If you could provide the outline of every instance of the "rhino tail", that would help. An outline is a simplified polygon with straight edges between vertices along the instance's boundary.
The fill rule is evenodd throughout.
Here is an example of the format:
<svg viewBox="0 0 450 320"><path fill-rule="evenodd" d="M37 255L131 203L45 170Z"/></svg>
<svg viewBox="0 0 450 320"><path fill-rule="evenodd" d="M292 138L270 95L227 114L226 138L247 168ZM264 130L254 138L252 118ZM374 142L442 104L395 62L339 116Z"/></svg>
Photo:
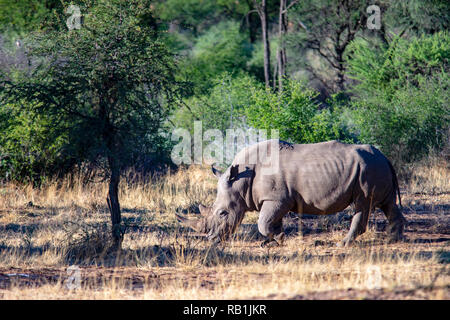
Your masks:
<svg viewBox="0 0 450 320"><path fill-rule="evenodd" d="M390 162L388 158L387 161L389 165L392 175L393 178L394 190L395 188L394 193L395 191L397 192L400 208L403 209L401 202L401 198L400 194L399 185L396 172L391 162Z"/></svg>

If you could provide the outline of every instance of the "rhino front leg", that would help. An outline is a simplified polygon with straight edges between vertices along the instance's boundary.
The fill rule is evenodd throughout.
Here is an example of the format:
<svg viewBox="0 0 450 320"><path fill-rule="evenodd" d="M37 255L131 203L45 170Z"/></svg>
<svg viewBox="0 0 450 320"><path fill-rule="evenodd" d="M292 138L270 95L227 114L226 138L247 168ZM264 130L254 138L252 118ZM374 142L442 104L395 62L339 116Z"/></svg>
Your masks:
<svg viewBox="0 0 450 320"><path fill-rule="evenodd" d="M261 234L268 238L260 245L264 247L264 246L274 242L278 245L283 244L284 236L282 225L282 219L285 214L289 211L289 206L282 202L276 201L265 201L262 206L259 216L258 225L258 229Z"/></svg>
<svg viewBox="0 0 450 320"><path fill-rule="evenodd" d="M353 216L349 232L341 242L337 243L337 246L341 247L345 246L345 247L349 245L357 236L365 232L367 227L368 220L369 214L369 210L363 210L358 212Z"/></svg>

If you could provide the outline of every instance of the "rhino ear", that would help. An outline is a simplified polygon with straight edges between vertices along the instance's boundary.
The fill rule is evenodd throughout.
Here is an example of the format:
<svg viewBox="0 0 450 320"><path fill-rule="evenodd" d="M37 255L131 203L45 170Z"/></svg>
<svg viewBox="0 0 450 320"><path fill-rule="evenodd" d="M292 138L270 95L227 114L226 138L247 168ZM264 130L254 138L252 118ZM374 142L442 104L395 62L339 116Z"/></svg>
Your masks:
<svg viewBox="0 0 450 320"><path fill-rule="evenodd" d="M221 172L212 166L212 171L214 175L218 178L220 178L222 174L222 172Z"/></svg>
<svg viewBox="0 0 450 320"><path fill-rule="evenodd" d="M230 171L229 179L227 180L231 181L234 180L238 176L239 170L239 169L238 165L233 165L235 166L231 166Z"/></svg>

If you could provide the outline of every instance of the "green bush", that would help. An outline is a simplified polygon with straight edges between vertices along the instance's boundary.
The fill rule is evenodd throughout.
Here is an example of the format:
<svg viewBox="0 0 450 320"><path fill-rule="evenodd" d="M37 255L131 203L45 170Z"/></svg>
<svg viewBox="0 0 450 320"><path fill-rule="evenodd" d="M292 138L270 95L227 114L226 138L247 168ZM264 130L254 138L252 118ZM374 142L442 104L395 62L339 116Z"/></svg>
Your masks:
<svg viewBox="0 0 450 320"><path fill-rule="evenodd" d="M300 82L292 80L285 80L282 93L272 91L272 90L261 87L254 87L250 88L252 93L251 103L244 109L244 113L250 126L259 129L264 129L268 130L275 129L279 130L280 139L292 142L301 143L313 143L337 139L343 141L353 141L342 125L340 115L339 108L321 108L316 99L319 94L314 90L308 88Z"/></svg>
<svg viewBox="0 0 450 320"><path fill-rule="evenodd" d="M209 94L193 97L185 100L185 106L176 112L172 119L175 126L186 128L192 133L194 121L202 121L203 129L218 129L224 133L229 128L246 128L265 129L270 136L270 129L278 129L280 139L298 143L312 143L332 140L336 139L353 143L356 139L352 137L343 124L341 115L343 109L337 102L331 101L332 108L321 108L317 100L318 92L308 88L298 81L286 80L282 94L266 88L263 84L247 74L241 72L233 76L227 72L216 78Z"/></svg>
<svg viewBox="0 0 450 320"><path fill-rule="evenodd" d="M393 95L395 91L407 85L413 85L418 86L421 79L427 79L443 72L449 73L450 45L450 38L448 32L440 32L430 36L424 35L410 39L396 38L390 43L389 47L375 47L367 41L362 39L353 42L350 46L351 53L348 63L349 67L348 74L350 78L358 80L353 90L358 96L364 98L382 94L388 95Z"/></svg>
<svg viewBox="0 0 450 320"><path fill-rule="evenodd" d="M396 162L411 161L420 159L433 149L438 151L443 149L447 138L450 116L448 99L449 77L450 37L445 31L430 36L426 36L410 39L396 39L386 48L374 49L367 41L359 41L352 44L353 54L349 61L349 75L358 81L354 88L351 117L356 126L356 133L361 141L377 145Z"/></svg>
<svg viewBox="0 0 450 320"><path fill-rule="evenodd" d="M196 90L199 94L204 94L216 84L212 81L224 72L235 73L246 69L246 64L252 52L252 47L246 38L245 34L240 32L238 23L230 21L226 21L212 27L203 35L198 38L194 46L190 55L184 59L180 68L183 78L193 83Z"/></svg>
<svg viewBox="0 0 450 320"><path fill-rule="evenodd" d="M115 175L117 185L121 171L145 158L153 158L152 165L160 161L165 152L168 159L167 143L160 135L164 130L164 124L183 84L175 80L177 66L174 57L153 27L148 0L103 0L86 3L86 7L81 8L83 12L90 11L90 15L84 16L82 27L78 29L59 31L35 32L26 44L27 55L32 63L29 70L0 71L0 145L1 173L12 179L40 183L43 176L67 173L75 164L89 163L105 170L106 174Z"/></svg>
<svg viewBox="0 0 450 320"><path fill-rule="evenodd" d="M0 0L0 33L6 35L13 37L21 37L28 32L37 30L43 27L51 17L51 11L57 9L62 11L62 2L55 0Z"/></svg>
<svg viewBox="0 0 450 320"><path fill-rule="evenodd" d="M397 90L389 100L382 96L377 99L354 101L353 106L353 119L359 129L359 139L363 142L377 145L393 159L398 162L419 160L433 149L441 151L444 147L449 125L448 95L449 77L445 75L441 78L425 81L418 87L410 86Z"/></svg>
<svg viewBox="0 0 450 320"><path fill-rule="evenodd" d="M64 155L65 150L68 145L68 136L62 129L62 125L57 125L51 117L33 112L30 108L23 109L18 107L18 105L7 104L0 107L0 130L2 133L0 137L0 179L15 180L30 182L42 181L47 176L51 176L59 172L64 171L64 168L70 166L70 159Z"/></svg>
<svg viewBox="0 0 450 320"><path fill-rule="evenodd" d="M172 122L178 127L186 128L193 133L193 125L194 121L202 121L204 130L209 129L219 129L224 133L227 128L242 128L245 124L245 120L243 116L243 109L247 106L251 104L252 94L250 88L262 88L263 85L250 76L243 72L240 72L234 75L227 73L223 73L211 81L212 86L208 94L198 95L184 100L184 105L172 116Z"/></svg>

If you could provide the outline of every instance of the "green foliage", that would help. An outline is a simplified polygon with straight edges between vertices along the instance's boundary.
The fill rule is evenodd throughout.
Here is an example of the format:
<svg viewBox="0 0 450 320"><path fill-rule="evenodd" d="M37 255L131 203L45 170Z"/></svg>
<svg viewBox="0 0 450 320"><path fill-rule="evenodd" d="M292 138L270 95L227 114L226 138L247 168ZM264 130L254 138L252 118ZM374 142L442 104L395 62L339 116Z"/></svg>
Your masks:
<svg viewBox="0 0 450 320"><path fill-rule="evenodd" d="M225 21L211 28L203 35L198 38L189 57L181 64L180 69L183 73L183 78L192 82L199 93L204 93L213 86L213 79L224 72L234 73L240 70L246 70L246 63L250 56L252 49L246 38L239 30L239 24L231 21Z"/></svg>
<svg viewBox="0 0 450 320"><path fill-rule="evenodd" d="M421 34L425 33L430 34L440 31L449 30L450 26L450 2L446 0L430 0L426 1L418 0L404 0L400 1L390 1L386 12L383 16L383 20L389 25L393 27L400 27L410 33Z"/></svg>
<svg viewBox="0 0 450 320"><path fill-rule="evenodd" d="M52 0L0 0L0 34L8 34L16 36L20 36L28 32L40 29L50 17L52 9L59 7L62 4L58 1Z"/></svg>
<svg viewBox="0 0 450 320"><path fill-rule="evenodd" d="M301 143L312 143L337 139L344 141L350 140L340 122L337 110L327 109L321 109L317 101L318 92L308 88L301 83L293 80L286 80L284 84L282 92L273 92L269 89L258 87L250 88L252 93L252 98L251 103L244 110L248 123L255 128L268 130L275 129L279 130L280 139L292 142Z"/></svg>
<svg viewBox="0 0 450 320"><path fill-rule="evenodd" d="M251 56L247 62L247 68L248 72L260 81L263 82L265 81L264 74L264 67L263 69L264 61L264 48L262 42L263 41L259 41L254 44L253 49ZM271 44L271 68L273 71L276 66L276 59L278 47L274 45L274 41Z"/></svg>
<svg viewBox="0 0 450 320"><path fill-rule="evenodd" d="M250 6L249 2L230 0L159 0L155 5L155 12L160 18L168 22L176 24L192 32L197 36L207 30L212 26L222 21L226 21L232 18L240 19L244 15L250 10Z"/></svg>
<svg viewBox="0 0 450 320"><path fill-rule="evenodd" d="M267 129L269 134L271 129L279 129L280 139L300 143L312 143L337 139L348 142L354 141L343 125L340 119L340 108L337 103L331 108L321 108L316 100L318 93L299 82L291 80L286 80L284 89L282 93L273 92L251 76L241 72L235 76L225 73L213 81L214 85L208 94L187 99L184 107L177 111L172 120L175 125L193 131L193 122L201 119L204 129L218 129L224 133L227 128L248 128L248 126L258 129Z"/></svg>
<svg viewBox="0 0 450 320"><path fill-rule="evenodd" d="M247 74L242 72L233 76L228 73L224 73L211 81L213 87L210 89L208 94L195 96L185 100L185 105L176 112L172 120L178 127L186 128L193 133L193 122L201 119L204 129L218 129L224 132L229 128L237 128L245 126L245 120L242 115L245 107L251 104L252 94L249 88L262 88L263 85Z"/></svg>
<svg viewBox="0 0 450 320"><path fill-rule="evenodd" d="M32 182L44 179L46 177L64 171L65 167L70 165L70 159L64 156L64 150L68 143L67 134L60 131L60 127L55 126L55 119L37 114L32 112L31 108L21 108L18 104L14 105L10 104L0 108L0 131L3 133L0 137L0 176L12 180L22 180L26 182Z"/></svg>
<svg viewBox="0 0 450 320"><path fill-rule="evenodd" d="M156 4L156 9L162 19L169 21L176 21L176 23L181 25L188 29L193 29L195 34L196 33L209 25L220 13L220 8L216 1L183 0L166 0Z"/></svg>
<svg viewBox="0 0 450 320"><path fill-rule="evenodd" d="M359 81L354 87L354 92L361 96L375 92L379 93L383 92L387 95L391 95L397 90L409 84L417 86L422 79L432 77L437 74L443 72L449 72L450 46L450 38L447 32L441 32L431 36L424 35L409 40L398 38L394 39L388 48L381 47L375 48L368 42L364 40L354 41L350 47L352 54L350 55L348 76Z"/></svg>
<svg viewBox="0 0 450 320"><path fill-rule="evenodd" d="M383 95L366 100L356 100L353 104L353 117L359 132L359 140L380 146L382 150L397 162L418 160L429 153L431 149L442 150L447 138L450 119L449 103L448 98L449 78L447 74L430 80L421 82L418 87L409 85L396 91L389 100Z"/></svg>
<svg viewBox="0 0 450 320"><path fill-rule="evenodd" d="M422 36L410 40L402 39L395 39L388 48L379 48L375 50L369 43L361 41L355 42L352 46L353 53L349 63L350 75L359 82L353 89L356 96L353 100L353 116L359 132L361 141L378 145L396 161L410 161L419 159L425 155L432 149L442 150L448 132L450 111L448 105L450 41L448 33L443 32L428 36Z"/></svg>
<svg viewBox="0 0 450 320"><path fill-rule="evenodd" d="M151 154L158 151L162 144L160 134L163 122L166 118L178 84L175 78L175 66L173 57L155 31L150 18L150 2L146 0L136 0L130 1L114 0L87 3L81 12L90 12L84 19L81 29L48 32L37 34L33 39L30 49L31 56L41 62L31 74L10 79L4 78L0 87L0 97L4 105L24 101L16 106L21 114L29 109L30 115L40 117L44 123L53 123L49 130L56 130L46 136L47 140L63 138L66 143L64 156L73 162L92 161L107 159L110 167L119 168L132 164L143 154ZM42 152L47 152L47 147L56 144L56 140L45 144L37 145L36 149L42 146ZM36 121L37 126L43 122ZM64 132L58 132L62 127Z"/></svg>

